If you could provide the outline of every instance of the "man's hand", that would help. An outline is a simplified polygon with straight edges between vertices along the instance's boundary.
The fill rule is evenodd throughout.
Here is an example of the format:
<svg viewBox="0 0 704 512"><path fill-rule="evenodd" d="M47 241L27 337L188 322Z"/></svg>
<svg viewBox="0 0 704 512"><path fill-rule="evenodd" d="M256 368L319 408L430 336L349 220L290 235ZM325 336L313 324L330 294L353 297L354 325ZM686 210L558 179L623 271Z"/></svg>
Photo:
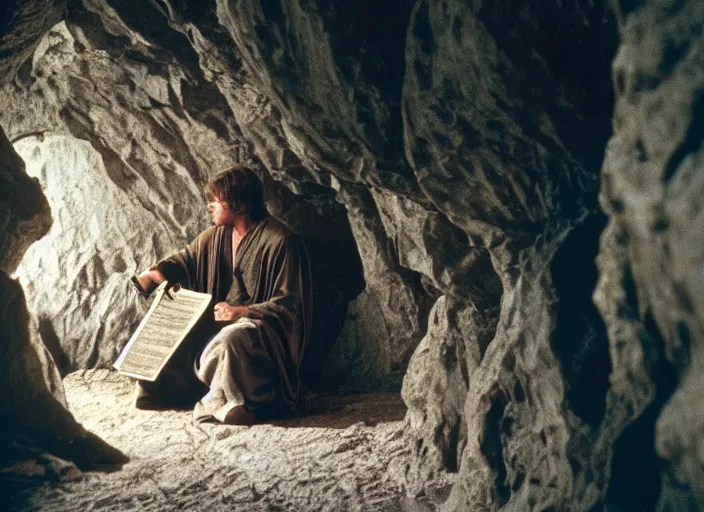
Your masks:
<svg viewBox="0 0 704 512"><path fill-rule="evenodd" d="M165 281L165 277L157 270L148 270L143 272L138 276L134 275L129 279L139 294L144 297L149 297L156 287L164 281Z"/></svg>
<svg viewBox="0 0 704 512"><path fill-rule="evenodd" d="M247 315L248 309L246 306L232 306L225 302L220 302L214 306L214 317L216 321L223 322L233 322Z"/></svg>
<svg viewBox="0 0 704 512"><path fill-rule="evenodd" d="M137 275L137 280L142 289L147 295L151 294L154 289L166 279L161 272L157 270L148 270L143 272L138 276Z"/></svg>

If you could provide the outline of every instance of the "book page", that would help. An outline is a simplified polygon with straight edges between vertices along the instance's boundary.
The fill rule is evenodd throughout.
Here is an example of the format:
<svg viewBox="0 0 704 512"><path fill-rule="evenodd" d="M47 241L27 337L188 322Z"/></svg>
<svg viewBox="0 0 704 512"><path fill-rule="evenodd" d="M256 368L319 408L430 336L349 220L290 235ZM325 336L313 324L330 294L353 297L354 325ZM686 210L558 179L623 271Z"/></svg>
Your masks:
<svg viewBox="0 0 704 512"><path fill-rule="evenodd" d="M170 290L166 292L166 283L162 283L155 292L155 297L149 310L113 366L121 373L143 380L154 381L175 351L208 307L212 295L180 288L176 291Z"/></svg>

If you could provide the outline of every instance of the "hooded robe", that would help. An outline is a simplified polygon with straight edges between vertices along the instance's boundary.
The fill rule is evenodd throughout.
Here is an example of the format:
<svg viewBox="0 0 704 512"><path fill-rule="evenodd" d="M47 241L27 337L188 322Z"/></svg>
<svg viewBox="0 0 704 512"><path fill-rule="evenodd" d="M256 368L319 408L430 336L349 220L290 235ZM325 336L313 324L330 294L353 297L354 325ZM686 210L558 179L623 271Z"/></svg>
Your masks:
<svg viewBox="0 0 704 512"><path fill-rule="evenodd" d="M195 374L209 389L196 405L194 412L196 421L205 421L214 418L221 422L233 406L244 405L250 411L265 415L296 407L300 389L299 375L303 352L310 332L312 303L309 261L302 239L277 220L267 216L253 225L241 239L233 263L232 226L214 226L207 229L183 250L159 262L155 267L171 282L179 282L191 290L212 294L213 298L189 344L190 361L195 363ZM213 315L213 305L224 301L233 306L248 306L248 315L233 322L215 322Z"/></svg>

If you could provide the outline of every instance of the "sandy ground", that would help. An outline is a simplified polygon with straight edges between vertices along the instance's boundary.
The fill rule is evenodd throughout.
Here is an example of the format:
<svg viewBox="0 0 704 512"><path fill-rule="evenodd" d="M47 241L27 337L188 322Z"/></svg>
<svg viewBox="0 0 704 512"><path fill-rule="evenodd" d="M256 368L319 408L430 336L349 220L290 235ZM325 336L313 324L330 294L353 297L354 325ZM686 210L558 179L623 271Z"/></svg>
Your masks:
<svg viewBox="0 0 704 512"><path fill-rule="evenodd" d="M411 497L404 485L406 468L411 456L409 444L402 434L404 406L399 396L387 394L337 397L315 396L309 399L305 416L249 427L232 427L213 424L193 424L190 411L137 411L132 407L133 383L127 378L106 370L77 372L66 377L65 384L70 409L81 423L130 457L130 462L120 470L109 473L84 473L66 482L48 484L17 490L12 498L13 509L56 511L120 510L160 511L164 510L251 511L433 511L451 483L449 476L443 475L419 496Z"/></svg>

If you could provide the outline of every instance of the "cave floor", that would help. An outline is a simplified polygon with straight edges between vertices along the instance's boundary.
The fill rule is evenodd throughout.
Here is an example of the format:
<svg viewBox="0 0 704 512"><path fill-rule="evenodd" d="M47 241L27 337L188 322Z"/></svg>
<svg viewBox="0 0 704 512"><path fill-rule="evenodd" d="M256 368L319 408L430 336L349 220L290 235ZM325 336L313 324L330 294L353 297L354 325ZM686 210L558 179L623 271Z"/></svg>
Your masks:
<svg viewBox="0 0 704 512"><path fill-rule="evenodd" d="M235 427L212 424L193 424L191 411L139 411L132 408L133 381L107 369L73 373L64 380L70 410L83 425L129 456L130 462L112 473L88 472L61 483L47 483L24 491L21 500L23 509L76 511L95 510L224 510L269 511L347 510L420 511L434 510L440 497L451 483L448 475L442 475L418 497L410 497L404 485L404 474L411 458L410 443L403 436L404 405L398 395L387 394L332 396L315 395L308 398L307 415L250 427Z"/></svg>

